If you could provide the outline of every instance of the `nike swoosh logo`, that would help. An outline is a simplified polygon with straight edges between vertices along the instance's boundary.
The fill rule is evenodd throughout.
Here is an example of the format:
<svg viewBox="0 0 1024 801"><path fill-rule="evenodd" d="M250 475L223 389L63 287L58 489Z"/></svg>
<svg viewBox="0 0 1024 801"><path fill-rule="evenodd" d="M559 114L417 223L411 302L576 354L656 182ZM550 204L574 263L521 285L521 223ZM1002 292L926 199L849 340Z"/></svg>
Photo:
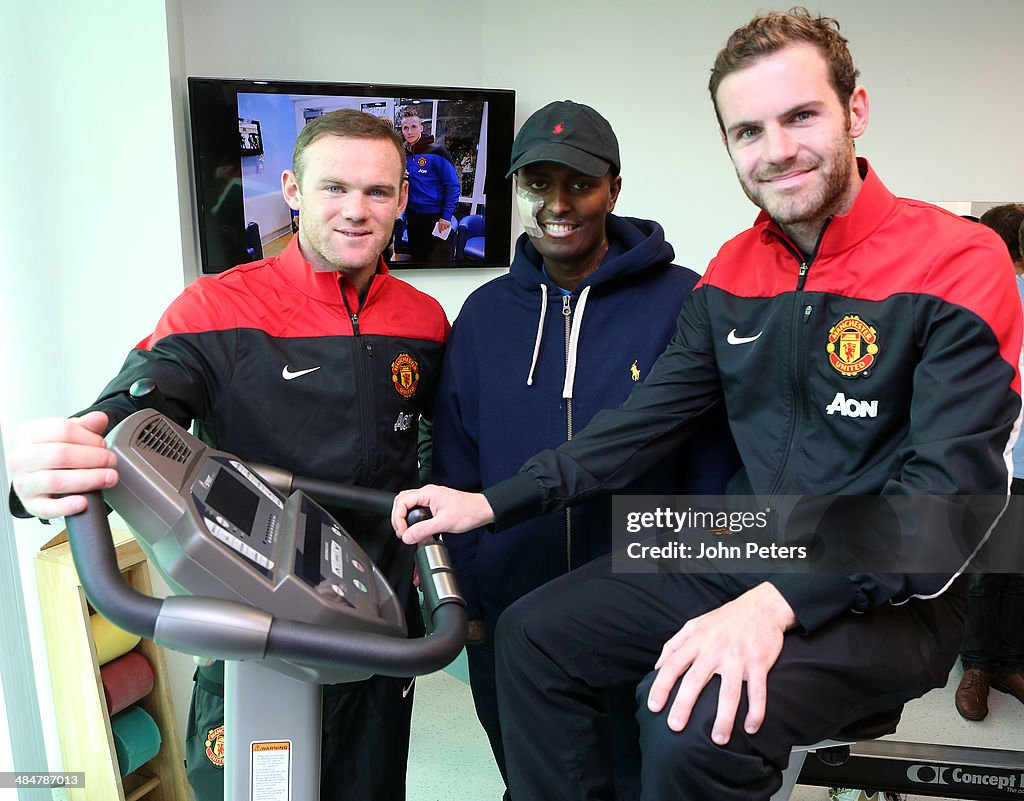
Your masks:
<svg viewBox="0 0 1024 801"><path fill-rule="evenodd" d="M746 344L755 341L762 335L763 331L754 336L744 337L737 336L735 327L727 334L727 343L734 345Z"/></svg>
<svg viewBox="0 0 1024 801"><path fill-rule="evenodd" d="M320 366L292 372L286 364L281 374L285 381L292 380L320 369Z"/></svg>
<svg viewBox="0 0 1024 801"><path fill-rule="evenodd" d="M406 698L412 690L414 686L415 682L415 677L413 677L407 686L403 688L402 693L402 697Z"/></svg>

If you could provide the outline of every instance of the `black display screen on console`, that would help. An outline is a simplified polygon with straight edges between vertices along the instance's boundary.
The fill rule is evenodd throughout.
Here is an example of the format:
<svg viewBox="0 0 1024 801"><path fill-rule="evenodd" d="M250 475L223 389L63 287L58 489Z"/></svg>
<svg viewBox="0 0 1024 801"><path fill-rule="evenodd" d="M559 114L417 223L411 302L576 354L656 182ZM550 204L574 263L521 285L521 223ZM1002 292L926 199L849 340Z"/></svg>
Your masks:
<svg viewBox="0 0 1024 801"><path fill-rule="evenodd" d="M259 502L259 497L251 488L236 479L228 470L222 469L217 472L206 499L206 504L227 519L245 534L251 535Z"/></svg>

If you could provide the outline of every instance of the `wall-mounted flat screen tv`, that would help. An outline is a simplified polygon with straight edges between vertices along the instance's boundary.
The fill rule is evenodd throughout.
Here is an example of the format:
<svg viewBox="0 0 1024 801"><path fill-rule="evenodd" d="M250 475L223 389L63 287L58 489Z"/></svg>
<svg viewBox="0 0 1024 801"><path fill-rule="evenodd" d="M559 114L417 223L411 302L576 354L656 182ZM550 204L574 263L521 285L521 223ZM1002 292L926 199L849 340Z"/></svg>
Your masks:
<svg viewBox="0 0 1024 801"><path fill-rule="evenodd" d="M313 118L341 108L355 108L388 120L406 143L410 191L410 206L396 223L391 246L385 255L393 268L508 267L511 232L511 182L506 179L514 130L514 90L203 78L188 78L192 149L202 273L218 273L234 265L279 254L298 230L297 214L285 203L281 191L281 173L291 166L293 146L299 130Z"/></svg>

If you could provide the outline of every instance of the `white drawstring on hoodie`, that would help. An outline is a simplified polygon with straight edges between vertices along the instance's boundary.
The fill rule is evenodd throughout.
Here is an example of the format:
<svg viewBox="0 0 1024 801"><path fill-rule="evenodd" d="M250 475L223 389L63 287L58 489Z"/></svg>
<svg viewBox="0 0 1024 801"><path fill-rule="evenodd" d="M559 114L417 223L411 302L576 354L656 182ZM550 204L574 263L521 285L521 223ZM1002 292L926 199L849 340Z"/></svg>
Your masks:
<svg viewBox="0 0 1024 801"><path fill-rule="evenodd" d="M541 296L541 307L532 360L527 382L527 386L531 386L533 382L533 377L538 358L540 348L542 339L547 305L547 287L544 283L540 284Z"/></svg>
<svg viewBox="0 0 1024 801"><path fill-rule="evenodd" d="M571 399L573 395L579 338L586 301L591 287L587 286L583 289L578 300L570 332L568 351L566 361L566 372L562 395L563 399ZM528 387L532 384L542 340L548 300L547 287L543 282L540 286L541 294L541 306L533 356L527 382Z"/></svg>

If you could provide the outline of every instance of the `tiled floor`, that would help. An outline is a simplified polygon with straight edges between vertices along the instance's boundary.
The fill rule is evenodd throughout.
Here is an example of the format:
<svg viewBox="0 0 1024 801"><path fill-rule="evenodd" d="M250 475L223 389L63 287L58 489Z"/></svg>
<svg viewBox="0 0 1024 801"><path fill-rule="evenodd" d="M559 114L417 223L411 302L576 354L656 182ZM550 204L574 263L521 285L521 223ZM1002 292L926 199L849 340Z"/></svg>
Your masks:
<svg viewBox="0 0 1024 801"><path fill-rule="evenodd" d="M409 772L409 801L500 801L502 785L490 755L485 736L476 719L468 687L452 675L441 673L418 679ZM906 706L896 739L906 741L956 744L992 748L1024 748L1024 706L1011 696L992 691L990 699L990 715L982 722L969 722L960 718L954 710L952 697L961 672L956 668L946 687ZM798 787L792 801L827 801L827 792L824 788ZM453 672L464 675L464 667L457 662ZM922 797L912 796L910 801L925 801Z"/></svg>
<svg viewBox="0 0 1024 801"><path fill-rule="evenodd" d="M504 786L493 760L486 736L476 717L468 685L449 673L441 672L417 679L406 801L500 801ZM464 675L464 654L452 672Z"/></svg>

